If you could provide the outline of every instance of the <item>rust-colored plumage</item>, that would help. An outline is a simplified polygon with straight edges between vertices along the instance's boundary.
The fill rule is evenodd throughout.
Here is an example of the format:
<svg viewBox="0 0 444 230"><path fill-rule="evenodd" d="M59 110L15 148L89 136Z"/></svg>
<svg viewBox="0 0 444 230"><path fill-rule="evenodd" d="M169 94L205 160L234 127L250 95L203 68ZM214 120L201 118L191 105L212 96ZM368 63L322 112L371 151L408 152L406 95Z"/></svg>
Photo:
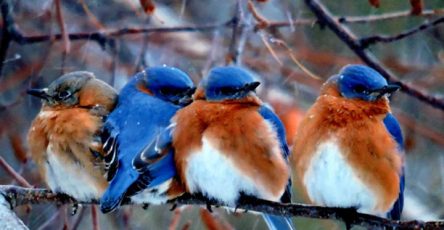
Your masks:
<svg viewBox="0 0 444 230"><path fill-rule="evenodd" d="M186 181L185 169L187 166L187 159L191 154L195 154L202 145L202 137L208 138L217 149L220 149L233 164L248 177L253 179L256 183L274 195L279 200L288 181L289 171L280 149L271 149L279 146L276 134L271 133L271 129L268 129L264 120L258 112L259 107L261 103L257 97L248 97L234 101L210 102L200 99L205 97L199 89L195 97L197 100L187 107L179 111L174 118L177 125L174 133L173 142L176 152L175 158L177 167L182 181Z"/></svg>
<svg viewBox="0 0 444 230"><path fill-rule="evenodd" d="M377 209L381 212L387 212L399 196L399 185L403 158L398 153L397 144L384 125L383 120L390 109L386 97L373 102L356 99L343 99L334 84L330 82L323 86L321 95L307 113L300 125L291 156L291 162L295 169L294 176L295 182L303 187L303 179L318 145L334 137L338 142L339 147L342 151L345 159L351 166L357 176L373 191L377 199Z"/></svg>
<svg viewBox="0 0 444 230"><path fill-rule="evenodd" d="M103 164L99 155L103 155L100 142L98 137L102 124L103 117L113 109L115 104L116 94L114 90L103 82L94 78L90 73L84 72L71 72L72 78L81 76L87 79L72 96L76 99L76 104L68 104L61 102L53 104L44 101L42 109L33 122L28 134L28 141L32 158L37 164L40 172L45 181L52 190L57 190L75 196L77 194L70 194L69 188L58 187L50 186L54 184L62 184L64 183L52 177L50 173L56 173L64 169L53 168L58 166L52 165L49 159L49 155L68 168L78 168L80 173L87 175L85 183L77 186L92 186L101 194L108 185L104 177ZM66 181L79 175L74 174L72 175L60 175L61 178L65 177ZM54 93L66 86L55 87ZM47 96L55 98L57 94ZM66 83L59 83L62 85Z"/></svg>

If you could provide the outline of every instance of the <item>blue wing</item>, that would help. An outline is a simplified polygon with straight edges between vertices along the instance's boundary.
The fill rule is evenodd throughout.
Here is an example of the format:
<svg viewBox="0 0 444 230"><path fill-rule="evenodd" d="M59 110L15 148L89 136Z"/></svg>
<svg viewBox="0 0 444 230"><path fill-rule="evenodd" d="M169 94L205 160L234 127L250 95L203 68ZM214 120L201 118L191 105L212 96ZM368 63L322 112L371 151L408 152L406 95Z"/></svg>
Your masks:
<svg viewBox="0 0 444 230"><path fill-rule="evenodd" d="M156 139L140 152L133 160L133 167L139 172L140 176L139 183L142 188L143 189L156 186L175 176L177 173L174 160L174 151L172 147L172 134L175 126L170 125L157 136Z"/></svg>
<svg viewBox="0 0 444 230"><path fill-rule="evenodd" d="M275 129L279 141L283 156L287 161L289 154L289 150L288 146L286 142L286 134L285 129L281 121L277 115L268 107L263 105L259 108L259 112L263 118L272 124ZM263 217L269 228L273 230L289 229L293 229L291 218L267 214L263 214ZM284 193L281 198L281 202L286 203L291 203L291 179L289 179Z"/></svg>
<svg viewBox="0 0 444 230"><path fill-rule="evenodd" d="M278 137L285 159L288 159L289 151L288 144L287 146L286 139L286 134L285 129L281 121L277 115L267 106L262 105L259 109L259 112L264 119L265 119L273 125L277 133Z"/></svg>
<svg viewBox="0 0 444 230"><path fill-rule="evenodd" d="M383 122L389 132L393 137L396 141L398 145L399 153L401 154L403 153L404 143L400 126L396 118L390 113L388 113ZM400 219L403 208L404 198L403 194L405 185L405 181L404 168L403 166L402 171L400 177L400 191L399 196L392 209L388 214L388 217L395 220L399 220Z"/></svg>
<svg viewBox="0 0 444 230"><path fill-rule="evenodd" d="M165 177L172 175L175 171L163 174L160 177L156 166L165 166L169 162L171 158L159 158L149 169L154 173L147 175L140 175L133 167L133 159L148 145L154 141L158 132L168 126L170 120L179 107L164 101L136 91L124 91L125 87L121 93L122 97L118 104L117 108L108 116L104 126L103 138L104 148L107 153L108 179L110 180L110 184L103 195L100 202L101 209L104 213L112 211L118 207L123 200L137 193L151 184L160 184L162 180L166 181ZM167 166L164 171L171 171ZM156 176L156 180L152 179Z"/></svg>

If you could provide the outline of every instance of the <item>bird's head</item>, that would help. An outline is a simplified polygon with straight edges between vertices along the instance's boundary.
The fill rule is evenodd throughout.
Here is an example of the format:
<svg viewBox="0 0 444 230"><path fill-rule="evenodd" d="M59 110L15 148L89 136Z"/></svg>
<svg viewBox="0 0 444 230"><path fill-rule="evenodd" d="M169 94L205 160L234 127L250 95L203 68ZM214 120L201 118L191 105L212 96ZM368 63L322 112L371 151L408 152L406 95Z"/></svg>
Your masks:
<svg viewBox="0 0 444 230"><path fill-rule="evenodd" d="M163 66L164 67L151 67L144 70L138 75L142 75L142 81L139 82L137 86L138 90L174 104L183 106L187 105L192 102L192 95L196 89L192 81L188 75L182 71L176 68Z"/></svg>
<svg viewBox="0 0 444 230"><path fill-rule="evenodd" d="M340 73L336 76L338 89L341 95L342 96L349 99L359 99L372 102L385 97L396 91L400 88L398 85L392 84L388 84L387 82L378 72L371 68L363 65L348 65L341 69Z"/></svg>
<svg viewBox="0 0 444 230"><path fill-rule="evenodd" d="M52 82L47 88L31 89L27 90L27 93L42 99L43 105L45 108L58 109L77 107L94 108L92 107L99 106L104 107L108 112L114 107L117 95L116 91L110 86L104 82L98 79L96 79L93 73L85 71L76 71L64 75Z"/></svg>
<svg viewBox="0 0 444 230"><path fill-rule="evenodd" d="M245 70L241 68L237 67L227 66L229 67L217 67L212 69L207 77L202 80L200 84L200 87L204 92L206 100L210 101L214 101L235 100L244 98L254 93L256 88L260 85L260 82L255 79L250 73Z"/></svg>

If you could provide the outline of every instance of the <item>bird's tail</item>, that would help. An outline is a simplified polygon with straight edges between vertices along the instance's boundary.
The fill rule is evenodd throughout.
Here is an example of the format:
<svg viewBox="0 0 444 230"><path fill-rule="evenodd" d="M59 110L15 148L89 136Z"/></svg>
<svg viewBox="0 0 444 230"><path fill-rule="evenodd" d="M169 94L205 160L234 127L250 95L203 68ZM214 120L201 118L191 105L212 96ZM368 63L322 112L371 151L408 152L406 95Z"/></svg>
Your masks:
<svg viewBox="0 0 444 230"><path fill-rule="evenodd" d="M264 214L262 215L267 225L270 230L294 230L293 224L292 223L291 218L287 217L280 216L267 214Z"/></svg>
<svg viewBox="0 0 444 230"><path fill-rule="evenodd" d="M133 173L124 173L125 171L121 173L117 173L109 185L102 197L100 201L100 208L103 213L107 213L115 210L121 203L124 198L126 193L128 189L136 180L139 174L134 170L130 171Z"/></svg>

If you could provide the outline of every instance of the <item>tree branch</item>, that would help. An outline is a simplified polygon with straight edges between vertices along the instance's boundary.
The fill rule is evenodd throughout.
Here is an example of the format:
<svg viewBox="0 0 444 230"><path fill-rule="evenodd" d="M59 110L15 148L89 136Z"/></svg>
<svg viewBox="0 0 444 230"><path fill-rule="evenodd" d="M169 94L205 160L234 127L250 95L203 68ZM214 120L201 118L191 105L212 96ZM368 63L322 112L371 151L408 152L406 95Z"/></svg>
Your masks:
<svg viewBox="0 0 444 230"><path fill-rule="evenodd" d="M356 55L360 57L362 61L379 72L382 76L386 78L388 81L396 83L400 85L402 91L434 107L439 109L444 110L444 99L428 94L417 89L410 85L401 81L394 75L385 69L379 62L379 61L370 54L367 53L364 48L354 34L345 27L337 22L332 14L319 1L315 0L305 0L305 2L311 10L318 18L321 23L325 25L336 34L336 36L342 40Z"/></svg>
<svg viewBox="0 0 444 230"><path fill-rule="evenodd" d="M32 188L33 186L25 179L18 173L6 162L2 156L0 156L0 166L13 178L22 186L24 186L28 188Z"/></svg>
<svg viewBox="0 0 444 230"><path fill-rule="evenodd" d="M363 16L338 17L337 19L339 23L347 24L356 23L367 23L380 21L384 21L402 18L405 17L411 17L412 15L410 10L407 11L395 12L377 15ZM419 15L418 16L428 17L438 15L443 15L444 13L444 9L435 9L433 10L425 10Z"/></svg>
<svg viewBox="0 0 444 230"><path fill-rule="evenodd" d="M404 228L417 229L421 228L434 229L440 229L444 228L444 221L437 221L423 222L414 220L412 221L395 221L366 214L357 213L354 209L332 208L299 204L295 203L291 204L285 204L258 199L250 202L244 202L237 207L237 209L249 210L283 216L292 217L298 216L301 217L347 221L352 225L357 225L369 228ZM29 204L47 204L51 203L62 204L71 204L75 203L84 204L98 204L98 201L80 202L64 194L56 194L44 189L32 189L15 186L5 185L0 185L0 194L4 196L12 208L22 205ZM185 195L169 202L182 205L206 205L207 201L200 198L189 195ZM211 205L223 206L223 204L212 202ZM125 205L130 205L130 203L125 203Z"/></svg>
<svg viewBox="0 0 444 230"><path fill-rule="evenodd" d="M2 38L0 44L0 77L2 76L3 64L4 64L8 49L10 44L12 40L12 36L10 33L11 28L9 28L13 23L11 14L12 8L11 10L10 4L8 4L7 0L6 0L1 3L1 11L3 23L2 32Z"/></svg>
<svg viewBox="0 0 444 230"><path fill-rule="evenodd" d="M415 34L422 31L430 28L436 26L441 23L444 23L444 17L442 17L430 22L426 22L412 29L406 31L399 34L390 36L382 35L377 35L364 38L361 38L359 42L364 49L370 47L368 46L373 45L377 43L388 43L400 40L407 37Z"/></svg>

